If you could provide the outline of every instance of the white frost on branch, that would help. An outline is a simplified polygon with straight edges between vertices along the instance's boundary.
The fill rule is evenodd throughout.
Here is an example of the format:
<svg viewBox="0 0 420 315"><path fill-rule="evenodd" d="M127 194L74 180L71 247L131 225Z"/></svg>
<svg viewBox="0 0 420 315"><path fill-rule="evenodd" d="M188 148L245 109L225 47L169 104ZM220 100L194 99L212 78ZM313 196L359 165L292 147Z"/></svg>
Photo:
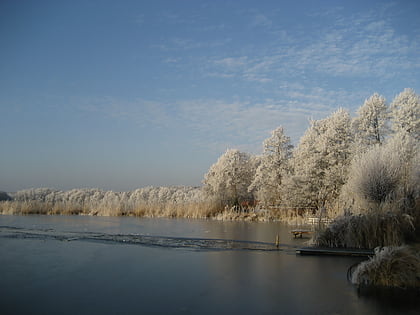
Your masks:
<svg viewBox="0 0 420 315"><path fill-rule="evenodd" d="M357 110L357 116L353 121L353 125L355 133L356 143L358 147L357 150L364 151L370 146L383 143L388 132L388 111L385 98L377 93L374 93L372 96L365 100L364 104Z"/></svg>
<svg viewBox="0 0 420 315"><path fill-rule="evenodd" d="M228 205L238 204L240 200L250 199L253 196L248 192L248 188L253 178L255 170L255 160L248 154L235 149L228 149L209 170L205 175L204 182L204 191L209 197L213 197Z"/></svg>
<svg viewBox="0 0 420 315"><path fill-rule="evenodd" d="M420 140L420 96L416 94L413 89L406 89L396 96L391 105L391 110L393 125L392 125L394 132L398 133L401 132L405 132L413 136L416 140Z"/></svg>
<svg viewBox="0 0 420 315"><path fill-rule="evenodd" d="M248 189L250 191L256 191L257 199L262 201L266 204L274 204L279 202L281 198L281 191L280 193L283 178L289 174L291 170L290 161L293 146L291 144L290 137L285 135L283 127L279 127L271 132L271 136L264 141L263 145L264 149L263 154L260 158L259 166L257 167L254 179Z"/></svg>

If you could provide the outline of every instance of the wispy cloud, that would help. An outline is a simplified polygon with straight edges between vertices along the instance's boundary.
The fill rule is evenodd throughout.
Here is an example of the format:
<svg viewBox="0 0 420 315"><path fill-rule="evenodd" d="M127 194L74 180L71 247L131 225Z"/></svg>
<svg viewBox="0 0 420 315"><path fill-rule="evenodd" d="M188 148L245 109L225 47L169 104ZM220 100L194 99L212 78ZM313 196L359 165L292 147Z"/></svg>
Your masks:
<svg viewBox="0 0 420 315"><path fill-rule="evenodd" d="M278 79L279 75L293 77L301 77L304 73L309 72L320 75L327 75L331 77L356 78L376 78L380 80L404 76L406 69L420 68L420 43L416 41L410 41L408 37L397 32L389 21L377 12L366 12L362 14L351 16L340 15L341 9L323 13L330 18L331 24L322 26L297 40L289 37L286 42L284 38L288 35L277 36L277 40L268 50L265 46L264 55L255 55L251 51L246 54L227 57L220 59L212 57L208 59L206 72L216 76L231 78L268 83ZM273 33L281 34L282 30L280 26L276 26L262 14L257 14L252 25L261 25L270 26Z"/></svg>
<svg viewBox="0 0 420 315"><path fill-rule="evenodd" d="M199 22L200 17L186 18L179 14L165 13L162 17L168 23L195 24L202 32L225 31L224 38L217 36L204 40L200 37L173 36L161 39L159 45L153 47L163 51L162 63L177 64L179 72L194 69L194 76L201 75L199 79L218 78L239 86L253 88L254 92L232 101L232 97L215 99L210 96L190 99L186 96L172 100L154 101L139 99L131 101L103 100L93 104L89 109L115 119L126 119L143 126L151 125L160 128L174 129L183 128L190 131L191 139L197 145L223 151L228 146L234 146L254 152L259 150L262 140L269 135L270 130L282 125L296 143L308 125L308 120L324 118L341 105L354 111L368 95L366 91L374 93L364 86L368 82L376 82L397 77L404 78L407 68L411 74L415 69L420 70L420 44L394 29L392 23L386 18L385 9L348 15L342 8L337 7L309 16L318 21L326 21L304 32L291 28L284 30L284 25L276 22L275 13L268 14L252 11L246 13L249 30L255 34L270 34L271 42L262 46L242 45L241 50L225 49L220 53L219 47L236 43L236 37L229 37L230 26L220 21L210 25ZM363 87L343 90L331 84L339 80ZM255 91L263 91L261 98ZM201 54L195 54L197 50L201 50Z"/></svg>
<svg viewBox="0 0 420 315"><path fill-rule="evenodd" d="M259 58L244 56L238 57L231 57L219 59L215 59L208 62L207 68L214 70L207 73L212 73L212 76L227 77L234 77L249 81L264 83L272 81L270 74L272 70L271 66L275 64L276 56Z"/></svg>
<svg viewBox="0 0 420 315"><path fill-rule="evenodd" d="M180 58L168 57L169 58L165 58L163 61L163 63L167 63L171 64L171 63L175 64L173 63L178 63L180 60Z"/></svg>
<svg viewBox="0 0 420 315"><path fill-rule="evenodd" d="M83 111L92 113L96 115L101 115L110 119L129 121L146 128L165 128L171 126L173 119L169 105L165 103L140 99L133 100L131 101L121 100L109 97L104 97L102 98L85 100L79 104L79 109Z"/></svg>
<svg viewBox="0 0 420 315"><path fill-rule="evenodd" d="M222 152L228 147L235 147L251 152L258 153L261 149L261 144L264 139L269 136L269 132L281 124L296 143L308 125L309 119L325 117L335 108L324 104L324 90L313 90L312 95L296 94L291 93L287 98L278 100L268 99L258 102L254 102L239 100L231 101L212 99L195 99L171 102L158 102L139 99L132 101L124 101L108 98L86 102L79 108L97 115L101 115L111 119L122 120L144 127L170 131L184 129L190 136L190 142L197 146L209 149L214 152Z"/></svg>
<svg viewBox="0 0 420 315"><path fill-rule="evenodd" d="M162 51L179 51L177 52L183 51L201 49L206 49L224 46L232 40L230 38L202 41L189 38L173 37L172 38L165 40L158 44L149 45L153 49L158 49Z"/></svg>
<svg viewBox="0 0 420 315"><path fill-rule="evenodd" d="M259 13L255 15L253 20L251 25L256 26L271 27L273 23L266 15Z"/></svg>

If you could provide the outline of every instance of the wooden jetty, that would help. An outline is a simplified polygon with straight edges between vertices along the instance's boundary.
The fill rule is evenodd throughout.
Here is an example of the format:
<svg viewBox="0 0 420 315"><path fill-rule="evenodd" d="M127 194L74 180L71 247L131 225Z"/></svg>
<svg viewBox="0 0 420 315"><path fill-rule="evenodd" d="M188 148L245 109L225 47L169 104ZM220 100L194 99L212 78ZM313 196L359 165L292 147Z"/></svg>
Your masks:
<svg viewBox="0 0 420 315"><path fill-rule="evenodd" d="M305 255L325 255L348 256L356 256L360 257L373 256L374 254L374 250L372 249L342 248L335 248L315 247L305 247L296 250L296 254Z"/></svg>
<svg viewBox="0 0 420 315"><path fill-rule="evenodd" d="M300 237L301 239L303 236L303 234L309 234L313 232L309 230L299 229L295 229L290 232L293 234L294 238Z"/></svg>

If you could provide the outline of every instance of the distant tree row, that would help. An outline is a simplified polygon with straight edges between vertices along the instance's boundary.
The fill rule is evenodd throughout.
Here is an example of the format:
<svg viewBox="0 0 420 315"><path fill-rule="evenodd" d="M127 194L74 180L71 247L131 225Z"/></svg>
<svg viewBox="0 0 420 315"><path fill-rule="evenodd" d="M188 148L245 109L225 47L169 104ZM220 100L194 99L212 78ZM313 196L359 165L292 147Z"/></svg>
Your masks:
<svg viewBox="0 0 420 315"><path fill-rule="evenodd" d="M412 198L419 198L419 188L420 97L411 89L404 89L388 106L384 97L376 93L367 99L352 118L347 110L341 108L324 119L311 121L310 125L294 149L282 126L273 130L271 136L263 142L263 155L253 156L235 149L229 149L210 168L203 181L205 194L229 205L239 205L242 200L256 199L265 206L273 206L296 209L328 209L330 212L345 207L344 211L357 211L362 205L356 201L357 195L374 202L388 200L396 197L395 187L410 186ZM375 184L363 182L376 180ZM376 162L380 169L374 170ZM365 203L363 207L370 207Z"/></svg>
<svg viewBox="0 0 420 315"><path fill-rule="evenodd" d="M22 190L12 194L13 200L25 202L36 201L53 204L68 203L74 205L96 207L100 205L112 207L123 204L129 207L134 207L140 204L154 204L169 203L178 204L201 201L202 197L201 189L197 187L175 186L169 187L147 187L127 192L122 192L106 191L99 189L74 189L67 191L63 191L46 188L41 188Z"/></svg>

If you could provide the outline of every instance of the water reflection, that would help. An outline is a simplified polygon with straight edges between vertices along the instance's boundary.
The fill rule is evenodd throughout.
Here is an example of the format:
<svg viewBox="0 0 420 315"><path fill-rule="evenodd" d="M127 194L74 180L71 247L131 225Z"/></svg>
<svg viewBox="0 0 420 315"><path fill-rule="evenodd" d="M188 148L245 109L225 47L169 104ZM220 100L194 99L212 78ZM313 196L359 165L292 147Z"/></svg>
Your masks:
<svg viewBox="0 0 420 315"><path fill-rule="evenodd" d="M193 251L171 248L167 249L128 245L115 245L108 243L95 243L79 241L64 242L53 240L0 238L0 265L2 314L45 314L49 313L72 314L136 314L140 313L181 314L359 314L417 314L418 308L414 305L407 307L398 304L391 306L374 297L359 297L355 288L347 282L346 273L349 266L361 259L358 258L297 256L291 251ZM274 242L275 235L279 233L281 242L290 246L302 244L306 240L294 239L289 232L290 228L276 223L223 222L199 220L164 220L129 218L53 217L30 216L24 217L0 216L0 226L13 226L24 229L51 229L61 235L69 231L111 234L125 234L136 233L144 235L197 238L219 238L268 242Z"/></svg>

